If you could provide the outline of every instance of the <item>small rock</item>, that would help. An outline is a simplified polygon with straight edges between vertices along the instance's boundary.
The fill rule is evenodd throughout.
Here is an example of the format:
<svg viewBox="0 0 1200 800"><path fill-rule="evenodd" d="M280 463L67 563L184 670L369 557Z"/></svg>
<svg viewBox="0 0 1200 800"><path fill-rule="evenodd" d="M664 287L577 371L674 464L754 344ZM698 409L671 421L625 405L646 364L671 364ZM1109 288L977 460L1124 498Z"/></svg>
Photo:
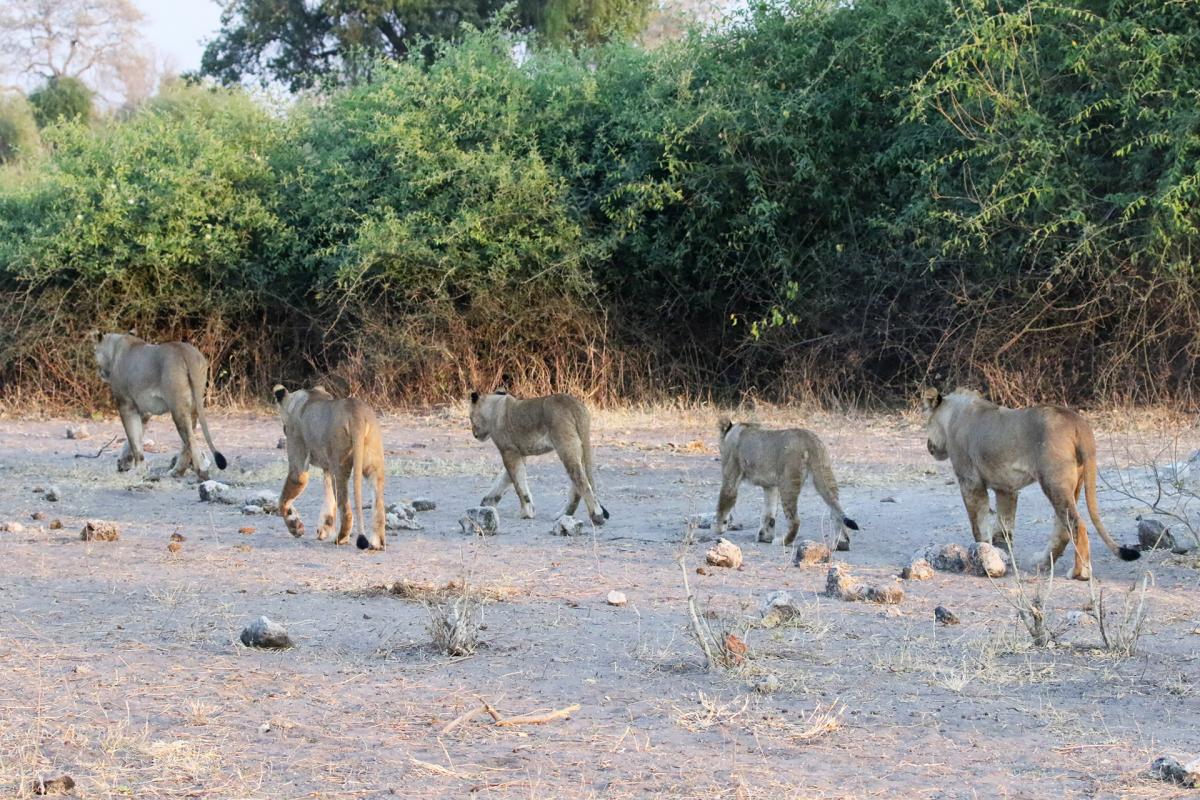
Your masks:
<svg viewBox="0 0 1200 800"><path fill-rule="evenodd" d="M715 521L716 517L715 512L702 513L690 515L685 518L685 523L690 527L705 530L711 529Z"/></svg>
<svg viewBox="0 0 1200 800"><path fill-rule="evenodd" d="M0 523L0 531L12 533L23 533L26 529L22 523L14 521L7 521L9 522Z"/></svg>
<svg viewBox="0 0 1200 800"><path fill-rule="evenodd" d="M68 426L66 429L66 438L69 440L85 440L91 437L91 435L86 425L79 425L77 426Z"/></svg>
<svg viewBox="0 0 1200 800"><path fill-rule="evenodd" d="M698 566L695 571L699 575L706 576L710 573L702 566Z"/></svg>
<svg viewBox="0 0 1200 800"><path fill-rule="evenodd" d="M258 729L260 733L267 733L271 731L271 726L269 722L265 722L260 725Z"/></svg>
<svg viewBox="0 0 1200 800"><path fill-rule="evenodd" d="M47 487L43 495L46 500L52 502L58 502L61 498L61 492L57 486L52 485Z"/></svg>
<svg viewBox="0 0 1200 800"><path fill-rule="evenodd" d="M173 554L178 553L182 548L182 543L178 541L171 541L168 545L168 551Z"/></svg>
<svg viewBox="0 0 1200 800"><path fill-rule="evenodd" d="M827 574L826 595L848 601L856 601L864 599L866 591L857 580L851 576L845 564L838 563L830 566Z"/></svg>
<svg viewBox="0 0 1200 800"><path fill-rule="evenodd" d="M264 513L271 514L277 513L279 509L278 503L279 497L277 493L264 489L252 493L246 496L243 502L247 506L258 506Z"/></svg>
<svg viewBox="0 0 1200 800"><path fill-rule="evenodd" d="M613 590L608 592L606 599L606 602L610 605L620 607L626 606L627 600L626 595L622 592Z"/></svg>
<svg viewBox="0 0 1200 800"><path fill-rule="evenodd" d="M1069 626L1079 627L1091 625L1095 623L1095 617L1090 613L1079 610L1071 610L1065 616L1065 620Z"/></svg>
<svg viewBox="0 0 1200 800"><path fill-rule="evenodd" d="M61 520L56 518L49 523L49 529L54 530L59 530L63 528L63 524Z"/></svg>
<svg viewBox="0 0 1200 800"><path fill-rule="evenodd" d="M286 449L287 443L286 437L281 437L277 440L276 449Z"/></svg>
<svg viewBox="0 0 1200 800"><path fill-rule="evenodd" d="M239 528L239 533L246 535L250 535L254 534L256 529L251 526L244 526Z"/></svg>
<svg viewBox="0 0 1200 800"><path fill-rule="evenodd" d="M1139 517L1137 528L1138 538L1141 549L1146 550L1163 549L1172 550L1178 545L1169 528L1157 519Z"/></svg>
<svg viewBox="0 0 1200 800"><path fill-rule="evenodd" d="M44 487L38 485L32 488L32 492L36 494L41 494L45 491Z"/></svg>
<svg viewBox="0 0 1200 800"><path fill-rule="evenodd" d="M940 547L933 545L929 546L924 552L917 555L918 558L923 558L936 570L941 571L962 573L967 571L971 565L971 557L967 549L957 544L948 544Z"/></svg>
<svg viewBox="0 0 1200 800"><path fill-rule="evenodd" d="M569 515L563 515L558 518L551 532L553 535L570 536L578 536L583 534L584 530L583 522Z"/></svg>
<svg viewBox="0 0 1200 800"><path fill-rule="evenodd" d="M35 795L45 795L66 794L72 791L75 786L75 782L71 776L65 774L55 778L46 779L40 777L34 782L33 789Z"/></svg>
<svg viewBox="0 0 1200 800"><path fill-rule="evenodd" d="M170 537L170 541L175 542L182 542L186 541L186 537L177 531L172 533Z"/></svg>
<svg viewBox="0 0 1200 800"><path fill-rule="evenodd" d="M275 648L288 648L293 644L285 628L280 624L272 621L263 615L245 627L240 636L241 642L248 647Z"/></svg>
<svg viewBox="0 0 1200 800"><path fill-rule="evenodd" d="M994 578L1003 577L1007 571L1007 565L1001 551L990 543L984 542L977 542L971 546L969 553L972 570L977 575Z"/></svg>
<svg viewBox="0 0 1200 800"><path fill-rule="evenodd" d="M414 510L418 512L424 512L436 510L436 503L434 500L427 498L417 498L412 501L411 505Z"/></svg>
<svg viewBox="0 0 1200 800"><path fill-rule="evenodd" d="M1189 787L1200 787L1200 757L1185 765L1181 765L1179 761L1169 756L1164 756L1156 759L1152 764L1150 770L1152 775L1162 780L1176 783Z"/></svg>
<svg viewBox="0 0 1200 800"><path fill-rule="evenodd" d="M415 508L412 504L405 502L390 503L386 508L386 512L396 514L403 518L410 519L414 519L416 514Z"/></svg>
<svg viewBox="0 0 1200 800"><path fill-rule="evenodd" d="M737 569L741 567L743 559L741 551L739 547L726 539L720 538L706 554L706 563L711 566L722 567Z"/></svg>
<svg viewBox="0 0 1200 800"><path fill-rule="evenodd" d="M264 513L264 509L261 506L248 504L242 507L241 512L245 515L260 515Z"/></svg>
<svg viewBox="0 0 1200 800"><path fill-rule="evenodd" d="M232 504L235 502L232 496L232 490L229 485L213 480L208 480L198 484L199 497L201 501L206 502Z"/></svg>
<svg viewBox="0 0 1200 800"><path fill-rule="evenodd" d="M938 624L945 625L955 625L959 624L959 618L951 611L944 606L938 605L934 611L935 619Z"/></svg>
<svg viewBox="0 0 1200 800"><path fill-rule="evenodd" d="M31 519L36 521L40 521L46 519L46 514L40 511L36 511L31 514Z"/></svg>
<svg viewBox="0 0 1200 800"><path fill-rule="evenodd" d="M404 516L393 511L388 511L385 516L385 528L388 530L422 530L424 527L413 518Z"/></svg>
<svg viewBox="0 0 1200 800"><path fill-rule="evenodd" d="M787 622L798 614L799 610L795 605L789 592L782 590L777 590L768 594L760 608L760 625L765 628L774 628Z"/></svg>
<svg viewBox="0 0 1200 800"><path fill-rule="evenodd" d="M754 688L756 692L767 694L771 694L779 691L781 687L781 683L778 677L774 674L769 674L763 679L755 684Z"/></svg>
<svg viewBox="0 0 1200 800"><path fill-rule="evenodd" d="M824 543L811 540L803 540L797 546L795 556L793 560L793 565L815 565L829 562L832 556L830 548Z"/></svg>
<svg viewBox="0 0 1200 800"><path fill-rule="evenodd" d="M493 535L497 533L499 520L496 508L489 506L467 508L466 514L459 520L463 534L488 535Z"/></svg>
<svg viewBox="0 0 1200 800"><path fill-rule="evenodd" d="M81 540L86 541L101 541L110 542L119 540L119 530L115 524L108 522L96 520L88 520L85 524L81 532Z"/></svg>
<svg viewBox="0 0 1200 800"><path fill-rule="evenodd" d="M934 574L934 570L925 558L916 558L907 566L901 570L900 577L907 580L927 580L932 578Z"/></svg>
<svg viewBox="0 0 1200 800"><path fill-rule="evenodd" d="M888 496L881 499L879 503L885 503L894 504L898 503L898 499L892 496Z"/></svg>
<svg viewBox="0 0 1200 800"><path fill-rule="evenodd" d="M896 605L903 601L904 597L904 593L902 588L896 585L875 586L873 585L868 587L866 592L865 599L871 602L888 605Z"/></svg>

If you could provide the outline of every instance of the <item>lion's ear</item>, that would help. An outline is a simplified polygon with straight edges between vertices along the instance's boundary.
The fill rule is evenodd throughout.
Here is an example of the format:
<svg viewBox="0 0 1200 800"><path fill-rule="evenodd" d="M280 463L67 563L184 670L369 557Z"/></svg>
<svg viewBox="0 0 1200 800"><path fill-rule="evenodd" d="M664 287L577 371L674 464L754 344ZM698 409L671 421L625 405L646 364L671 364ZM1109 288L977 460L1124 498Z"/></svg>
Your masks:
<svg viewBox="0 0 1200 800"><path fill-rule="evenodd" d="M96 344L99 344L103 339L104 334L100 330L96 329L92 329L88 335L91 340Z"/></svg>
<svg viewBox="0 0 1200 800"><path fill-rule="evenodd" d="M939 390L932 387L927 387L922 390L921 395L922 403L926 410L931 411L937 408L940 404L943 398Z"/></svg>
<svg viewBox="0 0 1200 800"><path fill-rule="evenodd" d="M727 416L721 416L718 421L718 430L722 439L729 431L733 425L731 419Z"/></svg>
<svg viewBox="0 0 1200 800"><path fill-rule="evenodd" d="M500 382L494 393L503 394L507 394L511 391L512 381L511 376L507 373L503 373Z"/></svg>
<svg viewBox="0 0 1200 800"><path fill-rule="evenodd" d="M476 404L479 399L479 393L476 391L472 391L470 395L470 401L472 405Z"/></svg>
<svg viewBox="0 0 1200 800"><path fill-rule="evenodd" d="M276 384L272 390L277 403L282 403L288 394L288 392L284 386L280 384Z"/></svg>
<svg viewBox="0 0 1200 800"><path fill-rule="evenodd" d="M127 332L128 335L136 337L137 333L136 328L130 328Z"/></svg>

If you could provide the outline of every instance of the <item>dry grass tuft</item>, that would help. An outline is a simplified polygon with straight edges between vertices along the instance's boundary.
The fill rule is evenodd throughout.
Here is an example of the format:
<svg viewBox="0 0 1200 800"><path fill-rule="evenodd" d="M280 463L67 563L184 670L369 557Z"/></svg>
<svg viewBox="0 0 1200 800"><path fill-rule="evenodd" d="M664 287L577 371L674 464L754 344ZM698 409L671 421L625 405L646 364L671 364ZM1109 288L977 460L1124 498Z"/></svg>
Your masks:
<svg viewBox="0 0 1200 800"><path fill-rule="evenodd" d="M430 615L430 621L427 628L436 648L447 655L457 657L472 655L480 643L478 637L482 621L482 603L465 585L458 593L445 595L440 599L427 602L426 607Z"/></svg>
<svg viewBox="0 0 1200 800"><path fill-rule="evenodd" d="M1153 574L1147 571L1127 591L1120 608L1111 615L1106 607L1104 590L1094 578L1089 581L1092 613L1096 620L1104 649L1120 657L1129 657L1134 654L1148 617L1146 601L1149 587L1154 584Z"/></svg>

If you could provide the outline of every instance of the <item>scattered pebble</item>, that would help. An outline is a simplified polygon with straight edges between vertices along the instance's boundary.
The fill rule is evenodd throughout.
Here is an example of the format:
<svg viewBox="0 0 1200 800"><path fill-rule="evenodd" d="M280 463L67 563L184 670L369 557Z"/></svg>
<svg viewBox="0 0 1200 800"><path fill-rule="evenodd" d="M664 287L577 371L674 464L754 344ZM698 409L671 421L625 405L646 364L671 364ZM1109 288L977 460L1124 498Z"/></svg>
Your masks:
<svg viewBox="0 0 1200 800"><path fill-rule="evenodd" d="M426 512L436 510L437 506L434 500L427 498L417 498L413 500L411 504L414 510L418 512Z"/></svg>
<svg viewBox="0 0 1200 800"><path fill-rule="evenodd" d="M45 489L44 496L45 499L50 502L56 502L60 500L62 495L58 487L53 484Z"/></svg>
<svg viewBox="0 0 1200 800"><path fill-rule="evenodd" d="M71 776L65 774L58 777L48 779L39 777L34 783L33 790L36 795L44 795L65 794L71 792L75 786L75 782Z"/></svg>
<svg viewBox="0 0 1200 800"><path fill-rule="evenodd" d="M684 522L690 527L705 530L711 529L715 521L716 517L715 512L706 512L708 513L693 514L686 517Z"/></svg>
<svg viewBox="0 0 1200 800"><path fill-rule="evenodd" d="M462 533L478 535L495 535L498 530L499 518L496 508L489 506L481 506L467 509L464 516L459 521Z"/></svg>
<svg viewBox="0 0 1200 800"><path fill-rule="evenodd" d="M706 554L706 563L711 566L722 567L737 569L741 567L743 560L742 553L739 547L726 539L720 538Z"/></svg>
<svg viewBox="0 0 1200 800"><path fill-rule="evenodd" d="M1071 610L1064 616L1068 626L1079 627L1087 626L1095 624L1095 617L1090 613L1079 610Z"/></svg>
<svg viewBox="0 0 1200 800"><path fill-rule="evenodd" d="M54 530L59 530L63 528L63 524L61 520L56 518L49 523L49 529Z"/></svg>
<svg viewBox="0 0 1200 800"><path fill-rule="evenodd" d="M201 501L207 502L233 504L232 491L230 486L215 480L208 480L198 484L199 497Z"/></svg>
<svg viewBox="0 0 1200 800"><path fill-rule="evenodd" d="M832 556L830 548L824 543L811 540L804 540L797 545L795 556L793 560L793 565L815 565L829 562Z"/></svg>
<svg viewBox="0 0 1200 800"><path fill-rule="evenodd" d="M755 691L765 694L771 694L779 691L781 687L781 683L778 677L774 674L769 674L760 681L756 683L754 687Z"/></svg>
<svg viewBox="0 0 1200 800"><path fill-rule="evenodd" d="M91 434L86 425L80 425L76 426L68 426L65 431L67 440L85 440L90 438Z"/></svg>
<svg viewBox="0 0 1200 800"><path fill-rule="evenodd" d="M1157 519L1139 517L1137 529L1139 544L1142 550L1152 550L1159 549L1174 550L1177 545L1176 540L1169 528Z"/></svg>
<svg viewBox="0 0 1200 800"><path fill-rule="evenodd" d="M414 519L392 511L387 511L385 517L385 528L388 530L422 530L423 526Z"/></svg>
<svg viewBox="0 0 1200 800"><path fill-rule="evenodd" d="M7 521L9 522L0 523L0 531L12 533L23 533L26 528L22 523L14 521Z"/></svg>
<svg viewBox="0 0 1200 800"><path fill-rule="evenodd" d="M101 541L110 542L119 540L119 530L115 524L108 522L97 520L88 520L85 524L81 532L81 540L86 541Z"/></svg>
<svg viewBox="0 0 1200 800"><path fill-rule="evenodd" d="M46 519L46 514L40 511L36 511L31 514L31 519L38 521Z"/></svg>
<svg viewBox="0 0 1200 800"><path fill-rule="evenodd" d="M931 545L921 553L917 554L916 558L922 558L936 570L941 571L961 573L967 571L971 564L971 557L966 548L956 544L947 544L943 546Z"/></svg>
<svg viewBox="0 0 1200 800"><path fill-rule="evenodd" d="M935 621L939 624L944 625L955 625L959 624L959 619L953 612L943 606L939 605L934 610Z"/></svg>
<svg viewBox="0 0 1200 800"><path fill-rule="evenodd" d="M925 558L916 558L907 566L901 570L900 577L907 580L927 580L932 578L934 574L933 568Z"/></svg>
<svg viewBox="0 0 1200 800"><path fill-rule="evenodd" d="M575 518L569 515L564 515L559 517L554 526L551 533L555 535L566 536L578 536L583 534L584 530L583 521Z"/></svg>
<svg viewBox="0 0 1200 800"><path fill-rule="evenodd" d="M731 662L736 665L743 663L745 655L748 651L748 647L744 641L734 633L727 633L724 640L724 648Z"/></svg>
<svg viewBox="0 0 1200 800"><path fill-rule="evenodd" d="M612 606L622 607L626 605L627 601L626 595L622 592L616 590L612 590L607 593L606 602Z"/></svg>
<svg viewBox="0 0 1200 800"><path fill-rule="evenodd" d="M703 566L698 566L695 571L699 575L706 576L710 574Z"/></svg>
<svg viewBox="0 0 1200 800"><path fill-rule="evenodd" d="M181 542L186 541L186 537L177 531L172 533L170 537L170 541L175 542Z"/></svg>
<svg viewBox="0 0 1200 800"><path fill-rule="evenodd" d="M244 535L251 535L255 533L256 529L251 526L244 526L240 528L238 532Z"/></svg>
<svg viewBox="0 0 1200 800"><path fill-rule="evenodd" d="M828 567L825 595L848 601L856 601L864 599L866 591L856 579L852 577L846 565L838 563Z"/></svg>
<svg viewBox="0 0 1200 800"><path fill-rule="evenodd" d="M799 610L795 605L789 592L782 590L777 590L768 594L760 608L760 625L765 628L775 628L799 614Z"/></svg>
<svg viewBox="0 0 1200 800"><path fill-rule="evenodd" d="M245 515L260 515L264 513L264 508L257 505L247 504L242 507L241 512Z"/></svg>
<svg viewBox="0 0 1200 800"><path fill-rule="evenodd" d="M984 542L977 542L971 546L969 551L971 568L976 575L994 578L1003 577L1007 572L1007 565L1001 551L990 543Z"/></svg>
<svg viewBox="0 0 1200 800"><path fill-rule="evenodd" d="M277 440L276 449L286 449L287 443L286 437L281 437Z"/></svg>
<svg viewBox="0 0 1200 800"><path fill-rule="evenodd" d="M278 501L280 496L275 492L266 489L253 492L245 497L244 502L244 506L256 506L260 508L263 513L272 514L277 513L279 509Z"/></svg>
<svg viewBox="0 0 1200 800"><path fill-rule="evenodd" d="M898 499L893 496L888 496L881 499L880 503L898 504Z"/></svg>
<svg viewBox="0 0 1200 800"><path fill-rule="evenodd" d="M1153 776L1165 781L1177 783L1189 787L1200 787L1200 757L1185 765L1181 765L1179 761L1169 756L1164 756L1156 759L1152 764L1150 770Z"/></svg>
<svg viewBox="0 0 1200 800"><path fill-rule="evenodd" d="M171 541L168 545L168 551L173 554L178 553L182 548L182 543L178 541Z"/></svg>
<svg viewBox="0 0 1200 800"><path fill-rule="evenodd" d="M273 648L287 648L292 646L293 644L284 626L270 620L266 616L261 616L243 629L240 638L242 644L248 647Z"/></svg>
<svg viewBox="0 0 1200 800"><path fill-rule="evenodd" d="M903 601L904 597L904 592L902 588L896 585L887 585L883 586L869 586L866 592L865 599L870 602L887 605L896 605Z"/></svg>

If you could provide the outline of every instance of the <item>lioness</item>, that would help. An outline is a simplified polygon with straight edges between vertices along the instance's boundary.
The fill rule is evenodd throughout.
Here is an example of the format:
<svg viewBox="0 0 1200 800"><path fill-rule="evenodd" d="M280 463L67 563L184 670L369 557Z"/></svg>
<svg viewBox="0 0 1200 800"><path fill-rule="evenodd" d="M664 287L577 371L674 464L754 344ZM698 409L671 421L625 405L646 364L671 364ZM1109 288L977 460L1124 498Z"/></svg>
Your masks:
<svg viewBox="0 0 1200 800"><path fill-rule="evenodd" d="M117 461L118 471L126 471L143 461L143 427L152 416L170 412L182 442L181 452L174 459L171 474L179 478L191 464L200 480L207 480L207 472L202 463L204 455L195 453L193 437L197 420L219 469L225 469L227 461L213 443L203 409L203 401L208 375L207 360L193 345L180 342L149 344L132 333L103 333L93 332L94 355L100 378L110 386L126 435L126 443Z"/></svg>
<svg viewBox="0 0 1200 800"><path fill-rule="evenodd" d="M777 509L781 501L789 527L783 543L791 546L798 532L797 502L800 491L810 471L816 489L831 511L839 532L836 546L838 550L849 550L850 542L846 529L858 530L857 523L845 515L839 503L838 492L827 449L814 433L801 429L772 430L752 423L733 423L727 416L718 420L722 479L714 527L717 535L722 534L737 500L739 487L743 479L764 489L764 505L758 541L769 543L774 540Z"/></svg>
<svg viewBox="0 0 1200 800"><path fill-rule="evenodd" d="M583 403L569 395L558 394L528 399L517 399L501 388L485 396L473 391L470 397L470 421L474 437L482 442L490 437L500 452L504 467L480 505L496 506L510 485L515 485L522 518L531 519L536 513L528 486L524 458L556 451L571 481L571 493L562 514L573 515L582 497L594 525L603 525L611 515L596 499L592 449L590 439L590 413Z"/></svg>
<svg viewBox="0 0 1200 800"><path fill-rule="evenodd" d="M380 550L385 548L384 455L380 429L374 412L367 404L354 398L336 399L321 386L289 393L283 385L275 385L273 392L279 406L286 440L289 471L280 499L280 513L293 537L304 536L304 525L293 504L309 482L308 469L310 464L323 469L325 497L317 539L324 540L333 529L335 508L340 509L341 519L335 544L348 543L353 527L353 519L348 490L348 480L353 477L354 497L360 532L356 541L358 548ZM373 478L374 487L372 539L366 537L362 500L362 478Z"/></svg>
<svg viewBox="0 0 1200 800"><path fill-rule="evenodd" d="M1069 540L1075 540L1075 559L1071 577L1087 581L1091 575L1090 548L1086 527L1076 507L1081 489L1086 489L1087 508L1096 530L1112 552L1123 560L1132 561L1141 557L1136 549L1117 545L1101 522L1096 503L1096 447L1092 430L1080 415L1062 407L1046 406L1017 410L996 406L974 391L960 388L944 397L935 389L925 389L921 396L927 415L927 449L936 460L950 460L960 487L975 541L991 542L997 533L1011 544L1019 490L1037 480L1056 513L1055 529L1039 564L1049 568L1062 554ZM995 493L998 531L990 526L989 488Z"/></svg>

